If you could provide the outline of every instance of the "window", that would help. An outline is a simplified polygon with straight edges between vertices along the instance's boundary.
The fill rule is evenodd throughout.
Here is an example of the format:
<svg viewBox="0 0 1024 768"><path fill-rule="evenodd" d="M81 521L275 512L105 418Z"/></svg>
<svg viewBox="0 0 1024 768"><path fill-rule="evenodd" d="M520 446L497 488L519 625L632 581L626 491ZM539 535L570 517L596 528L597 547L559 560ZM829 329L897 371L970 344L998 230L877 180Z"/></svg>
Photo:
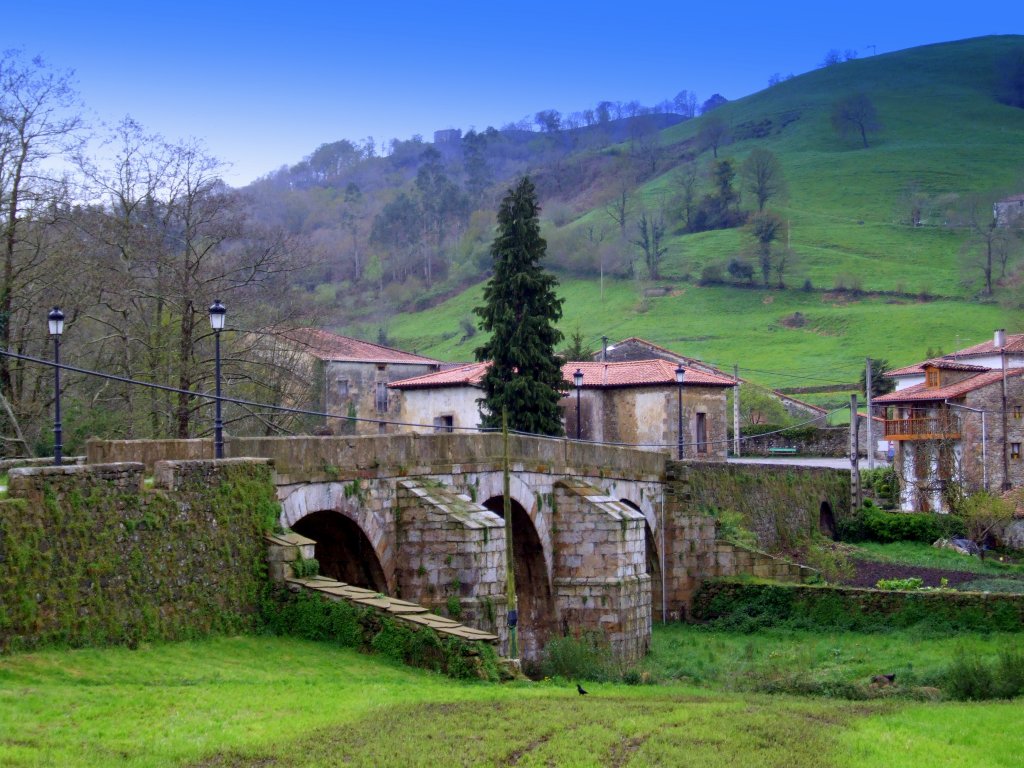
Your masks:
<svg viewBox="0 0 1024 768"><path fill-rule="evenodd" d="M926 387L940 387L940 374L939 369L933 367L926 369Z"/></svg>
<svg viewBox="0 0 1024 768"><path fill-rule="evenodd" d="M388 410L388 392L386 382L376 382L376 389L375 402L377 413L386 413Z"/></svg>
<svg viewBox="0 0 1024 768"><path fill-rule="evenodd" d="M1013 405L1013 415L1014 419L1019 420L1022 418L1022 405Z"/></svg>
<svg viewBox="0 0 1024 768"><path fill-rule="evenodd" d="M696 417L696 432L697 454L708 454L706 418L706 413L697 412Z"/></svg>
<svg viewBox="0 0 1024 768"><path fill-rule="evenodd" d="M443 415L433 418L434 430L436 433L441 432L454 432L454 419L453 415Z"/></svg>
<svg viewBox="0 0 1024 768"><path fill-rule="evenodd" d="M1015 442L1010 444L1010 458L1018 461L1021 457L1021 443Z"/></svg>
<svg viewBox="0 0 1024 768"><path fill-rule="evenodd" d="M337 389L338 397L343 399L348 398L350 394L349 387L349 379L337 379Z"/></svg>

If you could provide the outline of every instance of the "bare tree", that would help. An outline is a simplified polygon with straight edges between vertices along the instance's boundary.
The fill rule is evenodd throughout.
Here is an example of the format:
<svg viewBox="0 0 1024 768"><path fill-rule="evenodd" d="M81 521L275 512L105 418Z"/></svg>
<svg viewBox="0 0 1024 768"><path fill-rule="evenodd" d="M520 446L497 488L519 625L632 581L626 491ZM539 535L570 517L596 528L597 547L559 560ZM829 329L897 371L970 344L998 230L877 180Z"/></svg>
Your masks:
<svg viewBox="0 0 1024 768"><path fill-rule="evenodd" d="M877 114L876 108L870 98L863 91L849 95L840 99L833 104L831 119L831 123L836 133L843 138L853 134L859 136L864 148L868 148L868 135L880 131L882 126Z"/></svg>
<svg viewBox="0 0 1024 768"><path fill-rule="evenodd" d="M712 149L713 157L717 159L717 152L720 146L728 143L730 133L728 123L720 114L713 112L702 116L700 127L697 134L697 141L701 150Z"/></svg>
<svg viewBox="0 0 1024 768"><path fill-rule="evenodd" d="M17 50L0 53L0 242L2 265L0 269L0 348L28 351L24 346L36 333L29 329L40 322L38 317L40 293L54 295L44 289L58 273L50 269L51 243L45 226L57 213L66 188L63 181L48 173L45 163L49 158L70 151L80 140L82 125L71 72L51 70L40 57L29 60ZM15 419L24 417L23 401L27 391L19 379L24 372L24 365L4 357L0 361L0 391L6 398Z"/></svg>
<svg viewBox="0 0 1024 768"><path fill-rule="evenodd" d="M749 232L757 242L759 259L764 286L768 287L772 268L772 245L782 230L782 220L775 214L771 212L761 212L754 215L749 224Z"/></svg>
<svg viewBox="0 0 1024 768"><path fill-rule="evenodd" d="M654 281L660 279L660 264L668 248L663 243L665 228L664 216L660 210L652 214L643 209L636 224L639 237L631 242L639 248L644 258L649 278Z"/></svg>
<svg viewBox="0 0 1024 768"><path fill-rule="evenodd" d="M683 228L688 231L690 230L692 218L697 202L697 191L699 176L697 164L693 160L683 163L672 174L672 185L678 190L677 197L677 204L680 211Z"/></svg>
<svg viewBox="0 0 1024 768"><path fill-rule="evenodd" d="M964 201L960 209L951 216L951 222L955 228L966 230L967 237L961 250L964 269L971 274L981 273L984 295L989 296L993 295L996 267L1001 266L1001 276L1005 277L1008 262L1017 249L1018 243L1014 230L998 226L992 211L991 197L982 195L970 195Z"/></svg>
<svg viewBox="0 0 1024 768"><path fill-rule="evenodd" d="M758 200L758 211L763 211L767 202L774 197L783 195L786 190L786 184L781 164L775 154L769 150L760 147L754 149L743 163L740 172L749 192Z"/></svg>

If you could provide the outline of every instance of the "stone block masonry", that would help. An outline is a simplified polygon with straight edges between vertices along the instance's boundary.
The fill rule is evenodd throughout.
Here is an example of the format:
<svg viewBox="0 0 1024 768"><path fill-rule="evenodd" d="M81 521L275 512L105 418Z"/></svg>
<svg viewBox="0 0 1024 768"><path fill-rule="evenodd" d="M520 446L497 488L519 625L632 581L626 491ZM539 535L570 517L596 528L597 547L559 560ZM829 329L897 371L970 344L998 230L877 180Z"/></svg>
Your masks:
<svg viewBox="0 0 1024 768"><path fill-rule="evenodd" d="M397 592L401 597L437 610L450 618L498 635L504 648L507 642L505 585L506 581L504 520L464 495L458 495L436 483L408 479L399 481L394 513L396 521L396 572Z"/></svg>
<svg viewBox="0 0 1024 768"><path fill-rule="evenodd" d="M269 463L257 459L161 464L155 488L144 489L142 463L12 469L9 474L9 498L0 502L0 649L22 649L54 644L77 645L183 639L215 632L238 632L253 626L265 577L263 533L276 517L277 506Z"/></svg>
<svg viewBox="0 0 1024 768"><path fill-rule="evenodd" d="M596 632L609 643L617 658L629 662L641 659L649 647L651 631L651 580L646 570L645 521L643 514L594 487L580 481L565 479L554 483L553 537L555 553L554 592L563 634L578 635L585 632Z"/></svg>

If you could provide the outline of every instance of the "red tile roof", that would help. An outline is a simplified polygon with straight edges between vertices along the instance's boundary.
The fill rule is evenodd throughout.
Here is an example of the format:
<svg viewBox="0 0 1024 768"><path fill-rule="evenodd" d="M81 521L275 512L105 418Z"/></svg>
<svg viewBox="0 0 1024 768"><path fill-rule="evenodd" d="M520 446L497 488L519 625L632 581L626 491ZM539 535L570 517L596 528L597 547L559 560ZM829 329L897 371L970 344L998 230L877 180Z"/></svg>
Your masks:
<svg viewBox="0 0 1024 768"><path fill-rule="evenodd" d="M388 384L388 388L403 389L419 389L458 386L479 386L482 379L490 363L484 362L466 364L433 373L392 382Z"/></svg>
<svg viewBox="0 0 1024 768"><path fill-rule="evenodd" d="M715 366L690 356L683 355L674 351L639 337L630 337L608 345L610 350L614 347L619 347L630 343L634 343L665 354L689 364L693 364L710 370L724 376L728 376ZM595 357L599 356L602 352L595 353Z"/></svg>
<svg viewBox="0 0 1024 768"><path fill-rule="evenodd" d="M298 344L320 360L348 362L396 363L440 365L439 361L376 344L314 328L298 328L277 333L281 337Z"/></svg>
<svg viewBox="0 0 1024 768"><path fill-rule="evenodd" d="M924 382L905 389L872 399L873 404L897 404L906 402L929 401L938 401L957 398L978 389L1000 383L1002 378L1002 370L990 370L943 387L928 387ZM1024 375L1024 367L1007 370L1007 376L1017 376Z"/></svg>
<svg viewBox="0 0 1024 768"><path fill-rule="evenodd" d="M660 359L610 363L593 362L587 361L566 363L562 368L563 378L571 384L575 370L580 369L584 375L583 388L605 388L616 387L672 385L676 384L675 376L676 364ZM704 372L691 367L685 367L684 385L719 386L732 387L736 382L730 377Z"/></svg>
<svg viewBox="0 0 1024 768"><path fill-rule="evenodd" d="M578 369L584 373L583 389L671 385L675 386L675 364L659 359L647 360L612 363L603 363L587 361L568 362L562 368L563 379L572 385L574 372ZM478 386L490 363L474 363L439 372L393 382L388 387L400 389L410 389L455 386ZM684 386L732 386L736 383L731 378L716 375L685 367Z"/></svg>
<svg viewBox="0 0 1024 768"><path fill-rule="evenodd" d="M913 375L920 375L924 373L924 366L931 364L941 368L965 371L981 371L990 369L983 366L976 366L959 360L965 357L990 356L999 353L1000 348L996 347L992 338L984 342L962 349L950 354L885 372L884 377L895 377ZM1024 334L1013 334L1006 337L1005 351L1013 353L1024 353Z"/></svg>
<svg viewBox="0 0 1024 768"><path fill-rule="evenodd" d="M972 356L987 356L999 353L1000 348L995 346L994 339L991 338L984 342L958 351L944 357L951 358L956 358ZM1024 352L1024 334L1008 334L1006 337L1006 342L1003 348L1008 352Z"/></svg>

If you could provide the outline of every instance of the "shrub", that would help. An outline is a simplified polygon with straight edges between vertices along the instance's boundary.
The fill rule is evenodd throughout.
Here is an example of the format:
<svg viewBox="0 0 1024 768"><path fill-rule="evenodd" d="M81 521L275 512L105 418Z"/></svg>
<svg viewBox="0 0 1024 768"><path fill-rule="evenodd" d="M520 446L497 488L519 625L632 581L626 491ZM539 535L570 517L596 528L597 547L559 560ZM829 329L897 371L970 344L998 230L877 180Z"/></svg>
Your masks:
<svg viewBox="0 0 1024 768"><path fill-rule="evenodd" d="M938 539L962 536L964 528L962 520L955 515L941 515L930 513L911 513L891 512L880 509L866 502L864 507L837 523L837 533L840 539L846 541L874 541L882 543L890 543L900 541L912 541L931 543Z"/></svg>
<svg viewBox="0 0 1024 768"><path fill-rule="evenodd" d="M807 565L819 571L824 579L828 582L838 582L851 579L854 574L854 566L845 552L822 542L816 542L808 551L805 557L805 561Z"/></svg>
<svg viewBox="0 0 1024 768"><path fill-rule="evenodd" d="M562 677L568 679L602 681L615 677L615 671L610 663L611 656L607 642L599 633L589 632L577 637L568 636L552 639L544 648L541 663L541 673L546 677Z"/></svg>
<svg viewBox="0 0 1024 768"><path fill-rule="evenodd" d="M881 467L873 470L862 471L861 478L863 487L871 492L883 506L894 507L898 505L900 490L899 480L894 467Z"/></svg>
<svg viewBox="0 0 1024 768"><path fill-rule="evenodd" d="M876 584L876 588L882 590L914 591L923 588L923 580L918 577L908 577L906 578L880 579Z"/></svg>
<svg viewBox="0 0 1024 768"><path fill-rule="evenodd" d="M975 657L969 657L964 651L960 651L944 675L944 688L950 697L958 700L977 701L989 699L1009 699L1024 695L1024 653L1003 649L994 663L987 663Z"/></svg>

